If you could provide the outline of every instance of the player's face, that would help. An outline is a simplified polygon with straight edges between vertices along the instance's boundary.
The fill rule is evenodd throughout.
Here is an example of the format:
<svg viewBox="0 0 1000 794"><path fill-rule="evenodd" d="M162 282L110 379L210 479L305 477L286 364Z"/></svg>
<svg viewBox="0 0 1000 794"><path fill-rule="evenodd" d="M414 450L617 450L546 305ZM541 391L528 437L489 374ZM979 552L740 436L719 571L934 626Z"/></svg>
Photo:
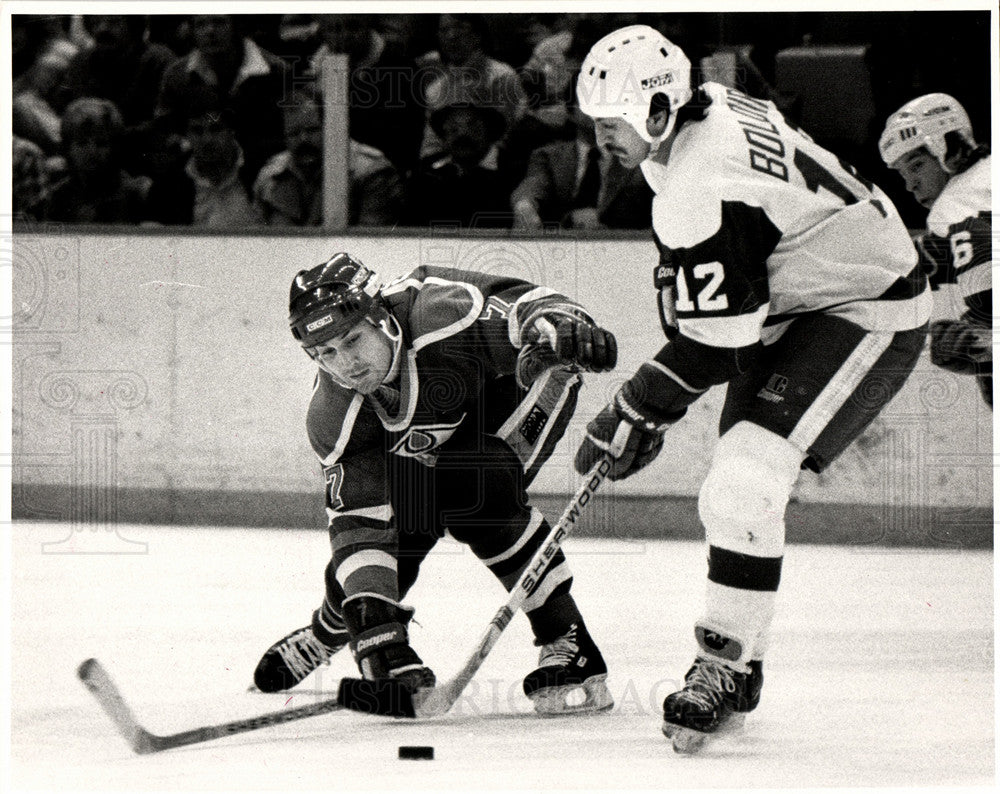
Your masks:
<svg viewBox="0 0 1000 794"><path fill-rule="evenodd" d="M906 188L922 206L929 208L941 193L948 181L949 175L941 166L939 162L925 149L921 148L909 153L893 163L892 168L898 172L903 179Z"/></svg>
<svg viewBox="0 0 1000 794"><path fill-rule="evenodd" d="M604 149L617 158L625 168L634 168L646 159L651 149L651 144L643 139L625 119L616 117L595 118L594 127L598 146Z"/></svg>
<svg viewBox="0 0 1000 794"><path fill-rule="evenodd" d="M370 394L379 387L388 373L392 358L392 347L389 340L382 331L366 321L361 321L347 331L307 350L311 357L338 381L363 394Z"/></svg>

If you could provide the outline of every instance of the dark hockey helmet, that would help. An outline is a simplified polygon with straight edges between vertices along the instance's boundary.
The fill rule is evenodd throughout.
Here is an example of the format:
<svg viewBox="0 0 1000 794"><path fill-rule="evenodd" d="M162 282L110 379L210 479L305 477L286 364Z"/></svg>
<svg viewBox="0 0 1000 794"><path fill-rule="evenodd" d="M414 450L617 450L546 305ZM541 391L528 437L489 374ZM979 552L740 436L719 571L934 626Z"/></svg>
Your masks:
<svg viewBox="0 0 1000 794"><path fill-rule="evenodd" d="M289 301L289 322L293 336L307 349L345 332L363 319L369 319L377 326L387 315L380 296L381 283L379 275L345 252L335 254L325 262L311 269L300 271L292 282Z"/></svg>

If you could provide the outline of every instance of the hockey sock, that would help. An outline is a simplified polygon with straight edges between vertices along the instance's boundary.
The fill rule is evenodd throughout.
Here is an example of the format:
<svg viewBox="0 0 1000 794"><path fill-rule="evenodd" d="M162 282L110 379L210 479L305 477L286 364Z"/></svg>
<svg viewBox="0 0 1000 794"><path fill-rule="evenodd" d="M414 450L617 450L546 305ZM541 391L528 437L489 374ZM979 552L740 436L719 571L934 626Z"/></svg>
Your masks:
<svg viewBox="0 0 1000 794"><path fill-rule="evenodd" d="M572 577L556 586L552 593L543 605L526 613L534 633L536 644L540 646L550 642L566 633L573 623L582 623L583 618L570 591Z"/></svg>
<svg viewBox="0 0 1000 794"><path fill-rule="evenodd" d="M313 632L317 638L327 646L342 646L344 642L344 636L347 630L342 618L330 608L325 600L322 607L314 612L311 624Z"/></svg>

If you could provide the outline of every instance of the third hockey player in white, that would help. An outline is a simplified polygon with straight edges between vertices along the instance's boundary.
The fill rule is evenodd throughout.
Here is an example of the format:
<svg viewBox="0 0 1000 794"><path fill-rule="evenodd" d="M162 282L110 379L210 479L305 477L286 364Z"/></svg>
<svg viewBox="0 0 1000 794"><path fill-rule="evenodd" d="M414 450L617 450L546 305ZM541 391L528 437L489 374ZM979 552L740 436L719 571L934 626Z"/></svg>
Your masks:
<svg viewBox="0 0 1000 794"><path fill-rule="evenodd" d="M878 146L884 162L902 177L907 189L920 204L928 208L927 231L918 239L923 265L935 290L942 284L956 283L963 304L960 317L935 321L931 327L931 361L937 365L956 374L975 375L984 400L992 407L992 285L993 246L991 188L991 159L988 147L975 141L970 120L963 106L948 94L934 93L913 99L889 117Z"/></svg>

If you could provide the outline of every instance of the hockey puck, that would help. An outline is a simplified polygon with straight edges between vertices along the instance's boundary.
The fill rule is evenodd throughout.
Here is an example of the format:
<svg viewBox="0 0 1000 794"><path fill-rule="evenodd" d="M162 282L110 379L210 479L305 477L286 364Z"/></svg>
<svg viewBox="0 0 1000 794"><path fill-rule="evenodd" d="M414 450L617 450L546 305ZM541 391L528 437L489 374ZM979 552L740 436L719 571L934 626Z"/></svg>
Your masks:
<svg viewBox="0 0 1000 794"><path fill-rule="evenodd" d="M434 760L434 747L430 746L399 746L398 751L398 758L402 760Z"/></svg>

